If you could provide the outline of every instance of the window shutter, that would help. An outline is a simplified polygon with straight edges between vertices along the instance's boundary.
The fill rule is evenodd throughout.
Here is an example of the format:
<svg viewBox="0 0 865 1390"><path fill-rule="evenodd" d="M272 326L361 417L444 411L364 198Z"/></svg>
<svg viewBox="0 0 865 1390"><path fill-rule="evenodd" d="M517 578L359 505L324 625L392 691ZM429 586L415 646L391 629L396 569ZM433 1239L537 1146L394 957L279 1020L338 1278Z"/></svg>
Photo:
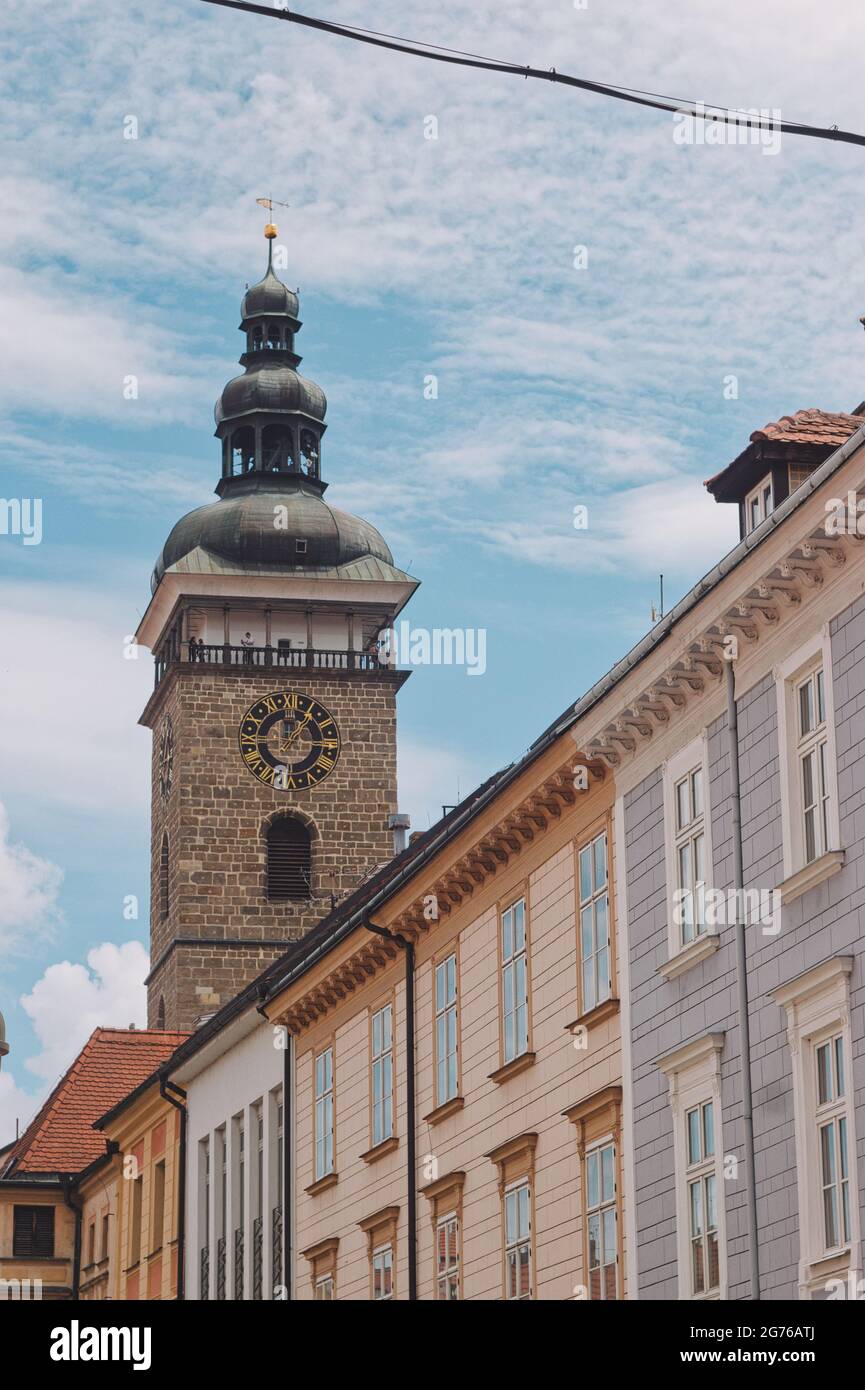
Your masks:
<svg viewBox="0 0 865 1390"><path fill-rule="evenodd" d="M270 900L303 900L310 898L311 886L311 848L309 832L301 822L289 817L281 817L270 827L267 837L267 895Z"/></svg>
<svg viewBox="0 0 865 1390"><path fill-rule="evenodd" d="M52 1258L54 1253L54 1208L48 1205L32 1207L14 1207L13 1242L13 1253L17 1256L36 1258Z"/></svg>
<svg viewBox="0 0 865 1390"><path fill-rule="evenodd" d="M163 920L169 916L169 843L167 833L165 833L162 840L160 856L159 881L160 907L160 913Z"/></svg>

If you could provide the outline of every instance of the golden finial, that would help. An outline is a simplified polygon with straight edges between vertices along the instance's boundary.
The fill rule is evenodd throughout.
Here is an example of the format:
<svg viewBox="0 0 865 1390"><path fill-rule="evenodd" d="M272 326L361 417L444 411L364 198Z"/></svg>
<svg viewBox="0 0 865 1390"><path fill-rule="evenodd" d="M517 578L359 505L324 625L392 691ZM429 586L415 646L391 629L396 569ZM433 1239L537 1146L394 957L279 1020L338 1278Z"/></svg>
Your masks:
<svg viewBox="0 0 865 1390"><path fill-rule="evenodd" d="M290 205L283 203L275 203L272 198L256 198L257 204L272 213L275 206L287 207ZM265 225L264 232L265 238L271 241L277 237L278 233L278 228L274 222L270 221Z"/></svg>

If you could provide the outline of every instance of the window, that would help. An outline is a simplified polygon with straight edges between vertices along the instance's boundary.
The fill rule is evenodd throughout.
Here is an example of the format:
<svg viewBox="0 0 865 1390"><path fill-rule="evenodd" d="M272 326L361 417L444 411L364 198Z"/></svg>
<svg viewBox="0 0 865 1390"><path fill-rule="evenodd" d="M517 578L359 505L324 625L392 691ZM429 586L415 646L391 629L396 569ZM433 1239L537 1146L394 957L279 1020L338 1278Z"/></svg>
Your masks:
<svg viewBox="0 0 865 1390"><path fill-rule="evenodd" d="M820 1164L821 1207L824 1244L828 1252L847 1245L851 1238L848 1144L845 1088L844 1039L839 1032L814 1047L816 1070L816 1118Z"/></svg>
<svg viewBox="0 0 865 1390"><path fill-rule="evenodd" d="M54 1232L55 1214L53 1206L15 1206L13 1218L13 1255L17 1257L54 1258Z"/></svg>
<svg viewBox="0 0 865 1390"><path fill-rule="evenodd" d="M678 1278L680 1299L724 1299L727 1295L723 1161L721 1126L720 1063L725 1034L712 1032L678 1049L657 1063L668 1079L672 1115L676 1184Z"/></svg>
<svg viewBox="0 0 865 1390"><path fill-rule="evenodd" d="M165 1184L166 1168L165 1161L161 1160L155 1164L153 1170L152 1215L152 1227L151 1250L155 1251L162 1247L165 1210Z"/></svg>
<svg viewBox="0 0 865 1390"><path fill-rule="evenodd" d="M754 530L770 515L774 508L772 478L770 473L745 498L745 535L749 534Z"/></svg>
<svg viewBox="0 0 865 1390"><path fill-rule="evenodd" d="M526 922L526 902L522 897L504 911L501 918L503 1033L503 1058L505 1065L528 1050L528 978Z"/></svg>
<svg viewBox="0 0 865 1390"><path fill-rule="evenodd" d="M315 1301L334 1301L334 1280L331 1275L327 1275L322 1278L317 1280L314 1287L314 1297Z"/></svg>
<svg viewBox="0 0 865 1390"><path fill-rule="evenodd" d="M141 1228L142 1216L143 1182L143 1176L139 1176L132 1181L132 1189L130 1206L129 1251L129 1260L130 1266L135 1266L140 1261L141 1255L142 1232Z"/></svg>
<svg viewBox="0 0 865 1390"><path fill-rule="evenodd" d="M166 1014L164 996L160 995L158 1003L156 1026L157 1030L165 1030Z"/></svg>
<svg viewBox="0 0 865 1390"><path fill-rule="evenodd" d="M506 1298L510 1300L522 1300L532 1297L531 1264L531 1190L528 1181L523 1181L506 1191L504 1203L505 1209L505 1228Z"/></svg>
<svg viewBox="0 0 865 1390"><path fill-rule="evenodd" d="M336 1301L336 1283L337 1261L339 1241L338 1237L330 1237L302 1252L304 1258L309 1261L313 1301Z"/></svg>
<svg viewBox="0 0 865 1390"><path fill-rule="evenodd" d="M708 917L707 902L711 890L712 868L710 786L708 772L708 738L705 730L663 764L665 859L668 906L668 958L658 969L667 980L674 978L717 951L720 939L716 922Z"/></svg>
<svg viewBox="0 0 865 1390"><path fill-rule="evenodd" d="M160 855L159 878L159 890L160 916L163 921L169 917L169 870L170 866L169 855L169 842L167 833L163 833Z"/></svg>
<svg viewBox="0 0 865 1390"><path fill-rule="evenodd" d="M439 1300L456 1301L460 1299L460 1245L459 1218L454 1212L438 1222L436 1228L436 1266L437 1296Z"/></svg>
<svg viewBox="0 0 865 1390"><path fill-rule="evenodd" d="M396 1295L395 1285L397 1225L400 1207L389 1206L360 1221L357 1225L366 1233L370 1273L370 1298L375 1301L394 1300Z"/></svg>
<svg viewBox="0 0 865 1390"><path fill-rule="evenodd" d="M372 1261L373 1301L393 1300L393 1250L389 1244L374 1251Z"/></svg>
<svg viewBox="0 0 865 1390"><path fill-rule="evenodd" d="M88 1231L88 1255L87 1264L92 1266L95 1262L96 1230L96 1223L94 1221L90 1223Z"/></svg>
<svg viewBox="0 0 865 1390"><path fill-rule="evenodd" d="M371 1032L372 1107L372 1145L376 1146L393 1135L393 1095L392 1004L387 1004L372 1015Z"/></svg>
<svg viewBox="0 0 865 1390"><path fill-rule="evenodd" d="M104 1214L102 1220L101 1247L100 1261L108 1260L109 1255L109 1214Z"/></svg>
<svg viewBox="0 0 865 1390"><path fill-rule="evenodd" d="M608 1142L591 1149L585 1154L586 1176L586 1206L588 1257L588 1286L591 1299L614 1300L617 1296L617 1252L616 1152L614 1143Z"/></svg>
<svg viewBox="0 0 865 1390"><path fill-rule="evenodd" d="M684 946L705 930L705 840L703 786L703 769L701 764L676 782L674 789L676 882L681 934L680 944Z"/></svg>
<svg viewBox="0 0 865 1390"><path fill-rule="evenodd" d="M800 1238L799 1297L826 1297L827 1279L850 1273L852 1255L860 1239L855 1153L856 1149L850 1075L851 1040L849 981L854 962L850 955L833 957L774 990L771 997L785 1009L792 1071Z"/></svg>
<svg viewBox="0 0 865 1390"><path fill-rule="evenodd" d="M776 669L778 712L784 881L780 886L782 904L787 904L840 869L843 865L838 814L837 766L832 683L832 651L828 624Z"/></svg>
<svg viewBox="0 0 865 1390"><path fill-rule="evenodd" d="M436 1105L439 1106L456 1097L458 1091L457 993L457 953L453 953L435 967L435 1055L436 1077L435 1087Z"/></svg>
<svg viewBox="0 0 865 1390"><path fill-rule="evenodd" d="M297 554L306 554L307 552L308 544L307 539L298 538L295 542L295 550Z"/></svg>
<svg viewBox="0 0 865 1390"><path fill-rule="evenodd" d="M236 1163L236 1184L232 1184L232 1208L234 1227L233 1280L234 1286L233 1301L243 1301L244 1297L246 1247L245 1237L246 1159L245 1142L245 1119L242 1112L234 1118L234 1128Z"/></svg>
<svg viewBox="0 0 865 1390"><path fill-rule="evenodd" d="M334 1172L334 1098L333 1075L333 1050L329 1047L316 1056L314 1065L315 1075L315 1182Z"/></svg>
<svg viewBox="0 0 865 1390"><path fill-rule="evenodd" d="M307 900L311 893L311 842L309 829L294 817L281 816L268 828L266 840L267 868L267 896L269 900Z"/></svg>
<svg viewBox="0 0 865 1390"><path fill-rule="evenodd" d="M609 904L607 861L607 834L603 832L579 850L580 940L582 1011L588 1012L611 995Z"/></svg>
<svg viewBox="0 0 865 1390"><path fill-rule="evenodd" d="M690 1248L691 1291L694 1296L718 1290L720 1280L717 1221L717 1182L714 1141L714 1107L712 1101L707 1101L687 1111L685 1119L685 1131Z"/></svg>
<svg viewBox="0 0 865 1390"><path fill-rule="evenodd" d="M796 686L796 703L798 732L797 753L800 772L799 784L804 840L804 862L811 863L826 851L829 842L826 716L823 668L818 667Z"/></svg>

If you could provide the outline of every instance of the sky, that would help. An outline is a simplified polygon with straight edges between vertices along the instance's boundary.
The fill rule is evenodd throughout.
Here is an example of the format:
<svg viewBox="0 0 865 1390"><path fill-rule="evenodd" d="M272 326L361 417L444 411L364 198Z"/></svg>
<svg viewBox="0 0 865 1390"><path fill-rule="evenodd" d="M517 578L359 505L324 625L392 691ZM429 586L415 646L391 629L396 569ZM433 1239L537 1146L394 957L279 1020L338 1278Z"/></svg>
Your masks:
<svg viewBox="0 0 865 1390"><path fill-rule="evenodd" d="M438 65L191 0L150 0L146 6L31 0L0 17L4 81L0 97L0 497L41 501L41 543L0 533L0 1004L12 1049L0 1073L0 1144L14 1136L97 1024L143 1024L149 877L149 733L136 723L153 681L149 654L131 660L128 640L148 602L150 569L174 521L210 498L220 470L211 407L240 356L239 299L265 268L260 195L291 205L277 210L286 279L301 295L303 371L324 387L329 403L322 462L329 502L370 519L421 585L406 614L415 626L486 630L486 673L418 667L399 696L400 806L422 830L487 775L515 758L648 630L662 572L668 607L736 543L734 509L715 505L701 484L745 447L751 431L798 408L853 409L865 396L865 270L861 242L863 149L782 135L779 148L680 142L674 116L547 84ZM605 82L723 105L779 111L784 119L865 131L860 64L865 14L852 0L689 0L446 1L433 9L414 0L307 0L306 13Z"/></svg>

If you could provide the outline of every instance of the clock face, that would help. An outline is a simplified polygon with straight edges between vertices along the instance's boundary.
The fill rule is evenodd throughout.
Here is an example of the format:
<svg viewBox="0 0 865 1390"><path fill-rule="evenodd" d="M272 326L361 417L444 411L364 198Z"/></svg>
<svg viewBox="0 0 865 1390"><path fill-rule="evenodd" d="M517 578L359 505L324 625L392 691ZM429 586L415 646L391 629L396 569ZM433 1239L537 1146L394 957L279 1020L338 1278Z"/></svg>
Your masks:
<svg viewBox="0 0 865 1390"><path fill-rule="evenodd" d="M159 750L159 782L162 798L166 800L172 788L173 780L174 738L171 716L167 715L163 723L160 739Z"/></svg>
<svg viewBox="0 0 865 1390"><path fill-rule="evenodd" d="M239 728L240 754L251 773L274 790L293 791L309 789L321 783L332 771L339 756L342 741L334 718L324 706L314 698L297 692L277 691L261 697L244 715Z"/></svg>

